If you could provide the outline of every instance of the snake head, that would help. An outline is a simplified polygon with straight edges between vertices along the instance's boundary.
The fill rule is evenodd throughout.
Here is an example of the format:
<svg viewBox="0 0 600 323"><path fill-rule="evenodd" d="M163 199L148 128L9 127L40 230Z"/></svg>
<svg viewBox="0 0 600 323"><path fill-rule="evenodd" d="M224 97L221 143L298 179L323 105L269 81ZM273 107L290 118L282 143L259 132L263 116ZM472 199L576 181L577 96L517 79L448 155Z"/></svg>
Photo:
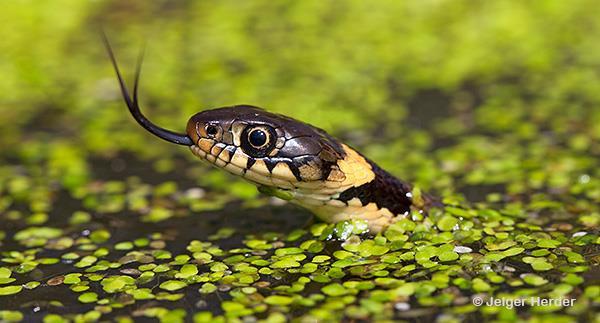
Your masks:
<svg viewBox="0 0 600 323"><path fill-rule="evenodd" d="M254 183L287 190L307 188L313 189L327 186L336 187L347 179L347 174L340 163L347 159L349 149L322 130L297 120L282 115L271 113L257 107L241 105L204 111L196 114L190 118L187 127L187 134L194 143L192 150L194 154L207 161L234 174L241 176Z"/></svg>

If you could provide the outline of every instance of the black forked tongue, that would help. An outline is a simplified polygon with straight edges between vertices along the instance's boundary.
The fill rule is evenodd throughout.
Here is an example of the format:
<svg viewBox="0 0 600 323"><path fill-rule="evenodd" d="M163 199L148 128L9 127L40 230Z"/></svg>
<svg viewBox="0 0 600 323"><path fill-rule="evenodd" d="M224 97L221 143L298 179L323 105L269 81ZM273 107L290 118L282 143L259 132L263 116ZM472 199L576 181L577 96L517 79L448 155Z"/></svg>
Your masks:
<svg viewBox="0 0 600 323"><path fill-rule="evenodd" d="M185 134L176 133L158 126L153 123L144 116L140 110L137 97L139 80L141 70L142 54L138 60L134 83L133 98L130 96L124 81L119 70L115 57L105 32L102 32L104 43L109 55L117 76L123 97L132 115L137 122L148 131L160 138L176 144L190 146L194 145L193 140Z"/></svg>

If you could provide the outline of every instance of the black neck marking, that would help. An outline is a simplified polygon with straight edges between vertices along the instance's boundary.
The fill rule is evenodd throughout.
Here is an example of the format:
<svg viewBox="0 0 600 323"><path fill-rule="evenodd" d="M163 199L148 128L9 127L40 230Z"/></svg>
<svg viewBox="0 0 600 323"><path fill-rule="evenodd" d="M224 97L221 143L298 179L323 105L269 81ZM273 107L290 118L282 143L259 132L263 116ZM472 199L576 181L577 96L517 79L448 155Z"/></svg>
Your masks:
<svg viewBox="0 0 600 323"><path fill-rule="evenodd" d="M372 170L375 174L375 178L371 181L360 186L348 189L341 193L338 199L345 203L354 198L358 198L363 206L373 202L380 208L386 208L395 215L401 215L409 212L412 201L410 195L412 188L410 185L398 179L381 168L373 162L367 159L367 162L372 166Z"/></svg>

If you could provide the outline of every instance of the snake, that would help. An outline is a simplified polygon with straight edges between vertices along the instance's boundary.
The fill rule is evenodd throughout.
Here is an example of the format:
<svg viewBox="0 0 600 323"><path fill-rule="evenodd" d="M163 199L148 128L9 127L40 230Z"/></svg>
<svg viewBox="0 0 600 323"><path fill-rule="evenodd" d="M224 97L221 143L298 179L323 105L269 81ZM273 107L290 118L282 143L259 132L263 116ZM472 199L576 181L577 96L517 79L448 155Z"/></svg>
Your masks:
<svg viewBox="0 0 600 323"><path fill-rule="evenodd" d="M185 132L180 133L165 129L153 123L143 115L139 107L138 90L142 59L138 60L132 95L129 92L109 43L105 35L105 44L117 77L122 96L132 116L142 127L155 136L172 143L189 147L192 153L203 161L255 184L260 192L283 199L309 210L322 220L329 223L356 220L366 221L369 232L378 233L400 219L410 216L411 212L425 213L432 206L440 206L439 200L431 195L415 190L412 185L397 178L357 151L319 128L284 115L270 112L258 107L249 105L238 105L207 110L196 113L188 120Z"/></svg>

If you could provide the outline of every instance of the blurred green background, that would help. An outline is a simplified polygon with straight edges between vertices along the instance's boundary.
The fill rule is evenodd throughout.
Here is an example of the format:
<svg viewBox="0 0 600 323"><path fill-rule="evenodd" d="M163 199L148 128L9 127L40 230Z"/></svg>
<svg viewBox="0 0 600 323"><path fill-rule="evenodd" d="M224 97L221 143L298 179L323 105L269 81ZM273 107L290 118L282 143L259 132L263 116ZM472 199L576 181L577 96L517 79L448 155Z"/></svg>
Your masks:
<svg viewBox="0 0 600 323"><path fill-rule="evenodd" d="M447 322L490 319L595 320L600 297L598 282L600 207L600 27L597 1L264 1L149 1L13 0L0 3L0 264L0 310L0 320L18 319L60 322L59 313L78 322L143 315L172 323L194 312L199 323L221 313L230 319L253 314L275 322L306 314L305 319L399 319L399 314ZM147 44L140 91L142 111L157 124L181 132L190 116L202 110L237 104L252 104L311 123L336 135L394 174L456 205L398 222L396 228L376 237L352 235L350 247L359 241L368 253L352 254L339 248L349 233L346 225L307 224L311 214L258 197L255 187L201 163L185 148L162 141L143 130L128 114L100 35L101 27L106 31L130 87L139 50ZM472 307L471 296L482 293L499 297L530 295L578 298L575 307L524 308ZM155 262L167 271L134 284L131 256ZM299 261L282 269L282 257L307 258L312 265L298 291ZM242 266L251 262L264 270L238 279ZM165 287L162 282L182 276L184 265L197 271ZM311 263L308 259L340 257L340 261ZM123 294L140 286L138 300ZM355 288L359 282L372 285L364 290Z"/></svg>
<svg viewBox="0 0 600 323"><path fill-rule="evenodd" d="M86 161L95 156L109 158L128 150L143 159L152 158L163 171L173 170L172 157L194 159L186 150L157 140L136 125L126 111L98 31L105 28L130 85L138 51L147 44L141 87L142 107L153 121L170 129L183 130L189 116L204 109L243 103L257 105L317 125L344 139L398 175L433 189L453 191L466 181L476 184L497 184L504 181L520 189L532 184L529 175L537 171L538 185L562 188L574 183L598 159L600 132L600 54L600 22L594 13L595 1L500 1L379 1L373 4L362 1L217 1L55 1L9 1L0 6L0 35L0 141L2 160L41 166L69 188L86 181L94 168ZM532 159L563 164L570 153L553 150L559 144L583 153L580 159L564 166L573 168L573 175L554 179L547 163L525 163ZM501 159L499 163L477 167L478 162ZM524 148L528 142L537 142L538 149Z"/></svg>

